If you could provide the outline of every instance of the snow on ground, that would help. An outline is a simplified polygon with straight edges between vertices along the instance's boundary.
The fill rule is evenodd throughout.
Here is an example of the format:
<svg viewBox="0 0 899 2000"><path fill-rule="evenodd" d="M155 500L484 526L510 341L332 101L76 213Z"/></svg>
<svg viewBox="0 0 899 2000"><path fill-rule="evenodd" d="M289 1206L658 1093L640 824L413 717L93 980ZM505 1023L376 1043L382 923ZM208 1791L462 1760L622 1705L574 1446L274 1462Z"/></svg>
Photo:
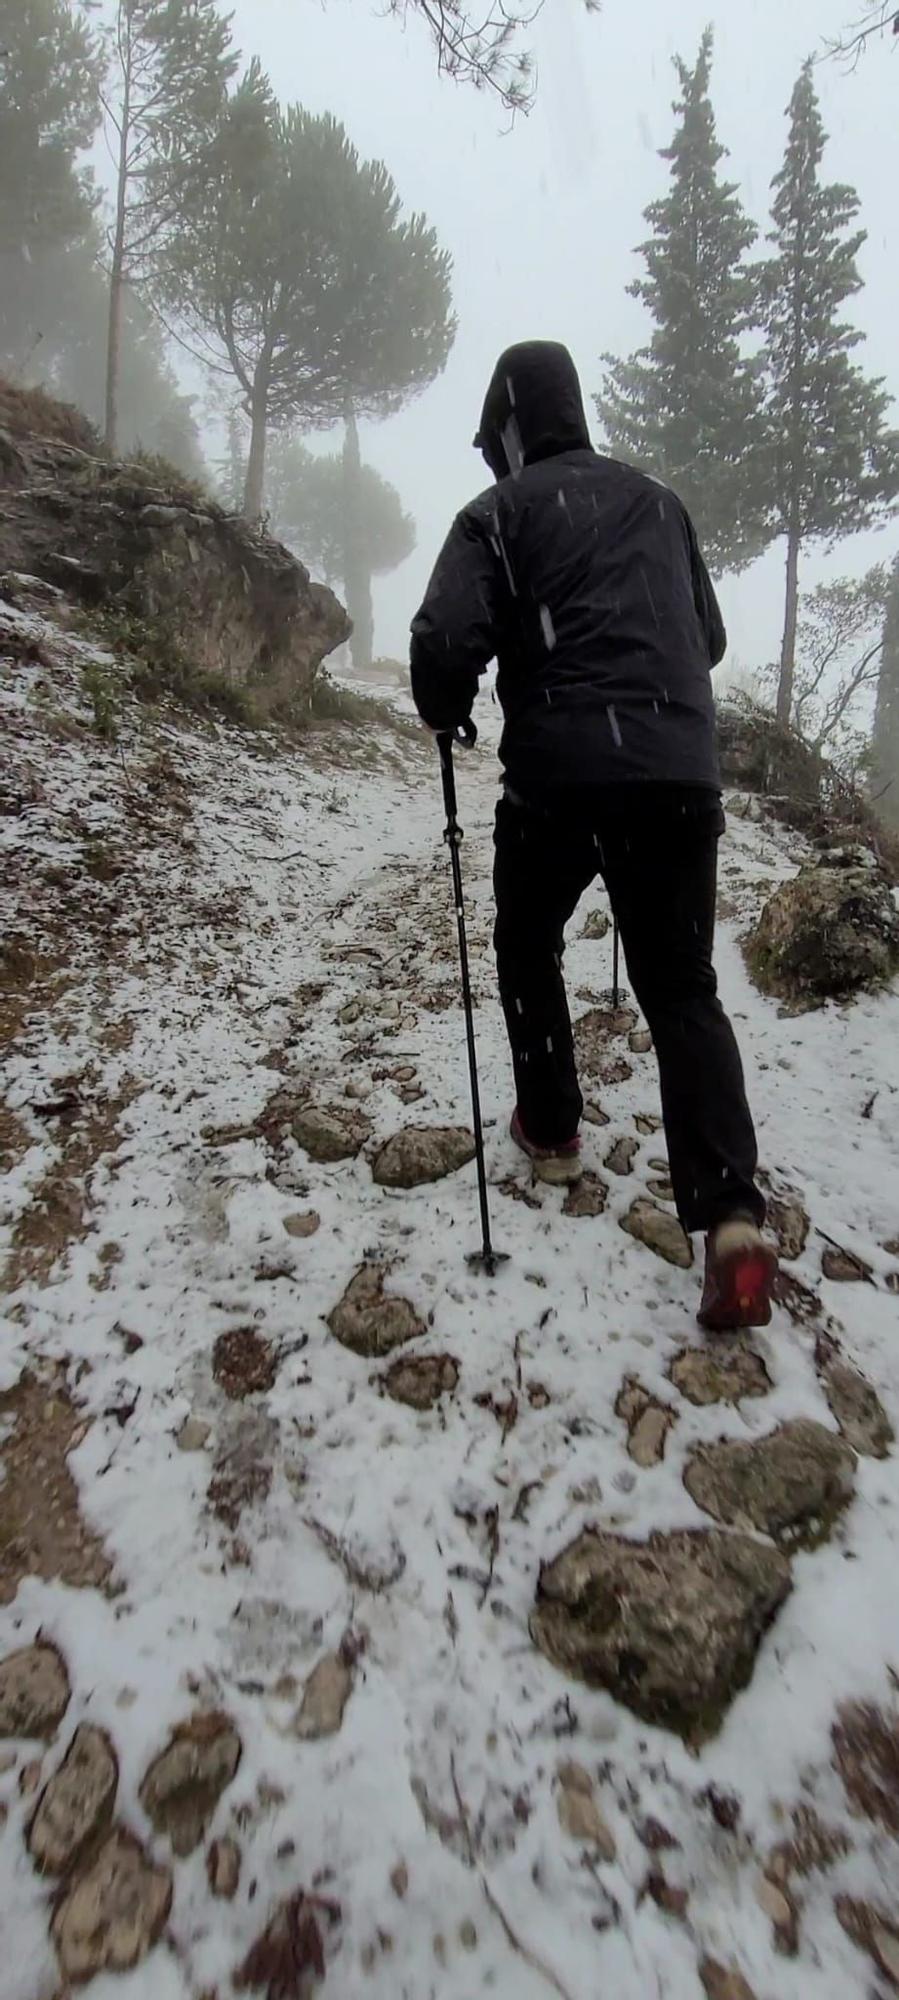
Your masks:
<svg viewBox="0 0 899 2000"><path fill-rule="evenodd" d="M510 1081L489 947L494 715L477 754L459 760L459 787L495 1238L511 1259L493 1281L467 1270L477 1231L474 1167L412 1193L375 1187L367 1157L324 1167L252 1130L273 1091L309 1085L317 1103L362 1106L380 1139L407 1124L467 1124L467 1076L436 762L402 741L282 752L270 739L126 712L117 744L72 724L84 707L75 654L34 614L8 613L2 697L15 803L0 821L13 938L32 932L42 984L5 1048L2 1088L15 1135L0 1216L9 1279L0 1389L61 1362L85 1432L71 1454L83 1518L113 1566L105 1589L25 1575L0 1613L0 1655L43 1633L67 1658L73 1695L57 1746L0 1758L0 1897L7 1916L3 2000L47 2000L60 1989L47 1929L52 1895L26 1854L22 1764L42 1755L44 1779L80 1719L108 1729L121 1761L117 1813L165 1861L137 1795L142 1776L174 1725L199 1706L225 1710L241 1734L242 1760L211 1825L243 1850L235 1900L212 1901L201 1847L177 1863L166 1938L133 1973L95 1978L90 2000L220 2000L275 1903L301 1884L341 1904L326 1986L343 2000L540 2000L552 1991L574 2000L701 2000L701 1960L739 1966L757 2000L848 2000L888 1989L835 1919L837 1890L895 1906L896 1844L850 1811L830 1755L834 1712L847 1695L889 1705L891 1665L899 1665L899 1458L859 1459L856 1497L828 1545L794 1559L795 1587L718 1736L698 1753L553 1670L528 1638L538 1567L591 1521L632 1536L706 1521L682 1487L684 1459L696 1440L759 1435L787 1417L832 1423L814 1367L815 1332L781 1311L754 1344L773 1380L768 1397L699 1409L676 1395L666 1370L695 1333L698 1273L671 1269L618 1227L665 1142L649 1132L601 1218L566 1218L555 1191L533 1193L506 1136ZM895 994L789 1019L750 986L737 942L768 885L792 873L797 841L761 818L732 816L722 853L721 980L741 1038L768 1171L803 1194L813 1228L795 1272L839 1324L841 1342L898 1418L897 1300L885 1286L899 1224L899 1007ZM413 1351L454 1356L458 1388L419 1413L381 1393L386 1363L361 1359L333 1339L325 1320L365 1256L375 1254L427 1324ZM797 1884L799 1954L781 1955L757 1893L764 1860L802 1804L848 1835L850 1855ZM354 1687L338 1734L304 1742L291 1727L305 1680L352 1632ZM229 1402L211 1372L216 1336L250 1326L266 1339L277 1364L269 1392ZM629 1374L678 1411L663 1463L635 1467L614 1401ZM590 1771L617 1856L606 1863L559 1827L556 1770L571 1758ZM611 1123L585 1127L588 1166L658 1104L653 1057L633 1054L631 1077L598 1093ZM575 1013L610 980L610 946L572 936L567 969ZM661 1856L669 1881L690 1893L679 1917L646 1895L648 1821L677 1843ZM874 1284L821 1282L821 1231L871 1263ZM244 1484L215 1509L216 1468L238 1465ZM322 1226L306 1240L286 1233L283 1218L314 1209ZM202 1449L181 1450L176 1438L188 1417L209 1428Z"/></svg>

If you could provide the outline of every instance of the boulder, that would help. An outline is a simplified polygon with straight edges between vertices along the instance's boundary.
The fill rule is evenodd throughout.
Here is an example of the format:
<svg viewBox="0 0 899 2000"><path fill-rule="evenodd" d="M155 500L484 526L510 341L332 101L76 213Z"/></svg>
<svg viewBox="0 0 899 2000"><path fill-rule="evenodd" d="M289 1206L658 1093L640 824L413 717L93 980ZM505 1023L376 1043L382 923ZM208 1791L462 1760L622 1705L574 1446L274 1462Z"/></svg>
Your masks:
<svg viewBox="0 0 899 2000"><path fill-rule="evenodd" d="M53 1736L66 1710L70 1697L70 1685L65 1661L55 1646L44 1641L11 1652L0 1663L0 1737L12 1737L48 1739Z"/></svg>
<svg viewBox="0 0 899 2000"><path fill-rule="evenodd" d="M677 1218L659 1207L655 1202L645 1197L638 1197L620 1221L621 1228L648 1247L670 1264L686 1269L693 1265L693 1249Z"/></svg>
<svg viewBox="0 0 899 2000"><path fill-rule="evenodd" d="M702 1407L721 1402L737 1404L745 1397L760 1397L770 1390L771 1382L763 1360L751 1349L739 1346L717 1345L709 1348L687 1348L675 1357L669 1370L669 1377L676 1388L693 1404Z"/></svg>
<svg viewBox="0 0 899 2000"><path fill-rule="evenodd" d="M140 1800L157 1834L169 1836L174 1852L181 1857L191 1853L201 1842L221 1796L235 1775L241 1754L241 1739L229 1718L221 1712L201 1712L175 1728L167 1746L151 1763L140 1786Z"/></svg>
<svg viewBox="0 0 899 2000"><path fill-rule="evenodd" d="M160 658L183 654L199 674L212 674L265 696L267 706L307 712L318 669L323 659L349 635L349 620L337 600L283 545L172 474L170 483L160 487L158 474L87 451L74 451L44 434L21 437L0 524L0 570L17 569L48 580L79 601L106 601L155 642Z"/></svg>
<svg viewBox="0 0 899 2000"><path fill-rule="evenodd" d="M321 1106L306 1104L294 1109L288 1121L289 1128L298 1145L318 1164L334 1164L358 1155L371 1135L371 1121L357 1109L346 1106Z"/></svg>
<svg viewBox="0 0 899 2000"><path fill-rule="evenodd" d="M356 1273L328 1318L328 1325L335 1338L358 1355L371 1359L383 1356L402 1343L426 1332L425 1324L409 1300L384 1290L389 1267L376 1263L364 1263Z"/></svg>
<svg viewBox="0 0 899 2000"><path fill-rule="evenodd" d="M421 1411L432 1408L444 1394L451 1394L457 1386L459 1375L459 1363L449 1354L415 1356L397 1359L386 1373L383 1384L386 1394L395 1401Z"/></svg>
<svg viewBox="0 0 899 2000"><path fill-rule="evenodd" d="M396 1133L378 1150L373 1163L373 1178L377 1184L388 1188L409 1189L439 1180L468 1164L475 1156L475 1142L471 1132L461 1127L409 1127Z"/></svg>
<svg viewBox="0 0 899 2000"><path fill-rule="evenodd" d="M84 1723L77 1728L65 1756L45 1788L28 1831L28 1847L37 1868L51 1874L66 1874L87 1843L107 1828L111 1820L118 1781L118 1764L111 1742L103 1730Z"/></svg>
<svg viewBox="0 0 899 2000"><path fill-rule="evenodd" d="M56 1909L52 1922L52 1934L64 1978L76 1983L87 1982L103 1971L122 1973L142 1962L163 1931L172 1901L172 1875L169 1867L152 1865L137 1839L119 1828L106 1841L87 1872L78 1877Z"/></svg>
<svg viewBox="0 0 899 2000"><path fill-rule="evenodd" d="M608 1692L648 1721L673 1729L695 1742L715 1731L732 1698L749 1678L760 1640L791 1588L790 1566L783 1553L746 1535L710 1530L655 1533L642 1543L590 1528L541 1571L530 1629L535 1643L560 1670Z"/></svg>
<svg viewBox="0 0 899 2000"><path fill-rule="evenodd" d="M696 1447L687 1463L683 1482L694 1501L717 1521L742 1528L752 1527L785 1547L814 1547L828 1536L836 1518L854 1494L856 1456L842 1438L822 1425L803 1419L784 1424L766 1436L746 1442L728 1440Z"/></svg>
<svg viewBox="0 0 899 2000"><path fill-rule="evenodd" d="M899 918L887 880L877 868L816 866L804 867L794 879L780 887L768 901L746 945L747 962L760 987L802 1006L811 1006L829 997L842 998L887 981L899 967Z"/></svg>

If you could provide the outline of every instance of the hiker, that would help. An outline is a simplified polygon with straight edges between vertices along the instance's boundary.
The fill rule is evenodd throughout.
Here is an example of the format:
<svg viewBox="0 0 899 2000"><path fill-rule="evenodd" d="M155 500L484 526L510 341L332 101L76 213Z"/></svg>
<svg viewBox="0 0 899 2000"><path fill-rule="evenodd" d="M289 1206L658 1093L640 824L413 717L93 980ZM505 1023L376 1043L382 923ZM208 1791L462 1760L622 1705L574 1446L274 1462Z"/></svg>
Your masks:
<svg viewBox="0 0 899 2000"><path fill-rule="evenodd" d="M718 843L723 824L710 671L726 651L725 628L691 521L675 494L641 471L593 451L577 373L566 348L535 340L508 348L494 370L475 440L496 482L457 515L412 626L411 673L414 698L423 721L437 733L468 729L479 678L494 657L504 725L499 754L505 776L495 826L495 954L517 1090L510 1134L541 1180L572 1183L581 1173L579 1126L582 1110L562 968L565 927L590 882L602 876L619 926L632 988L652 1035L658 1062L671 1180L683 1229L706 1232L706 1273L699 1321L711 1331L768 1324L776 1262L761 1233L766 1207L756 1182L757 1150L737 1043L719 999L712 960Z"/></svg>

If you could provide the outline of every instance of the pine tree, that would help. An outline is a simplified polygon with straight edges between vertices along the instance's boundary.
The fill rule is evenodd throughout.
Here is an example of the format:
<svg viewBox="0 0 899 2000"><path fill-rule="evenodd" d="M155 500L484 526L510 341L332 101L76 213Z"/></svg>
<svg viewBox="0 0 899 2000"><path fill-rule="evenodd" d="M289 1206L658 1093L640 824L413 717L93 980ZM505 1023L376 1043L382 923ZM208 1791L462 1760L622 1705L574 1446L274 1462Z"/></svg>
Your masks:
<svg viewBox="0 0 899 2000"><path fill-rule="evenodd" d="M65 0L0 0L0 351L11 364L21 368L40 339L48 296L45 273L49 259L61 260L69 246L80 242L88 228L96 197L89 171L79 164L79 155L89 146L100 117L100 60L94 36Z"/></svg>
<svg viewBox="0 0 899 2000"><path fill-rule="evenodd" d="M806 542L826 537L831 540L866 527L891 508L899 489L899 436L885 427L888 398L879 379L867 379L849 357L865 336L839 317L840 306L863 285L855 262L867 232L853 228L860 202L851 186L822 183L818 175L826 141L809 60L800 72L789 107L790 126L784 163L773 182L772 233L776 254L761 268L760 283L766 338L767 397L772 518L775 534L786 538L786 596L777 703L778 719L787 723L791 714L801 550Z"/></svg>
<svg viewBox="0 0 899 2000"><path fill-rule="evenodd" d="M893 565L885 614L872 741L871 762L872 767L871 794L878 811L889 825L899 830L899 555Z"/></svg>
<svg viewBox="0 0 899 2000"><path fill-rule="evenodd" d="M674 487L687 505L712 568L718 572L745 567L766 541L761 478L758 365L744 356L740 345L754 318L754 284L744 259L758 232L744 212L735 185L720 179L719 166L727 151L718 140L709 90L713 40L711 28L703 35L694 69L678 58L675 65L682 92L673 107L678 122L672 142L660 155L670 163L670 192L644 211L653 234L640 247L648 272L628 289L645 304L656 324L649 343L623 362L606 355L607 373L595 406L614 453L633 460Z"/></svg>
<svg viewBox="0 0 899 2000"><path fill-rule="evenodd" d="M282 112L264 75L255 61L228 105L218 138L197 169L180 223L166 254L166 296L201 356L213 353L239 383L252 429L243 509L253 519L262 508L268 433L294 423L305 430L331 427L353 415L384 415L398 409L442 370L456 329L450 303L450 263L422 215L402 219L399 195L384 165L360 161L341 124L293 106Z"/></svg>
<svg viewBox="0 0 899 2000"><path fill-rule="evenodd" d="M115 449L118 423L117 400L126 287L146 277L166 231L178 216L181 178L215 131L237 59L231 48L230 23L217 12L216 0L116 0L104 104L110 145L116 164L115 218L112 232L106 394L106 443Z"/></svg>

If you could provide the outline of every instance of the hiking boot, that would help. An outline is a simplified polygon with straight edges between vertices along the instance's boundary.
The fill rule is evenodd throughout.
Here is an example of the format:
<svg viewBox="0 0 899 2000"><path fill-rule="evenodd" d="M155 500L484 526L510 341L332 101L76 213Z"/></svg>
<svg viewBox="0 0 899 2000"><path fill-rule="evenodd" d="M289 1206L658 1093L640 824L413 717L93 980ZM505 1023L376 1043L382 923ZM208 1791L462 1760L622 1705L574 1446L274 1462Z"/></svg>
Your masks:
<svg viewBox="0 0 899 2000"><path fill-rule="evenodd" d="M711 1332L725 1332L768 1325L771 1319L773 1290L777 1271L777 1259L774 1251L765 1241L759 1228L751 1218L737 1215L719 1225L707 1236L704 1291L698 1317L700 1326Z"/></svg>
<svg viewBox="0 0 899 2000"><path fill-rule="evenodd" d="M552 1147L537 1146L524 1134L517 1106L511 1118L510 1132L513 1141L532 1163L535 1177L551 1185L564 1186L575 1184L582 1177L583 1167L580 1157L580 1138L577 1134L570 1140Z"/></svg>

